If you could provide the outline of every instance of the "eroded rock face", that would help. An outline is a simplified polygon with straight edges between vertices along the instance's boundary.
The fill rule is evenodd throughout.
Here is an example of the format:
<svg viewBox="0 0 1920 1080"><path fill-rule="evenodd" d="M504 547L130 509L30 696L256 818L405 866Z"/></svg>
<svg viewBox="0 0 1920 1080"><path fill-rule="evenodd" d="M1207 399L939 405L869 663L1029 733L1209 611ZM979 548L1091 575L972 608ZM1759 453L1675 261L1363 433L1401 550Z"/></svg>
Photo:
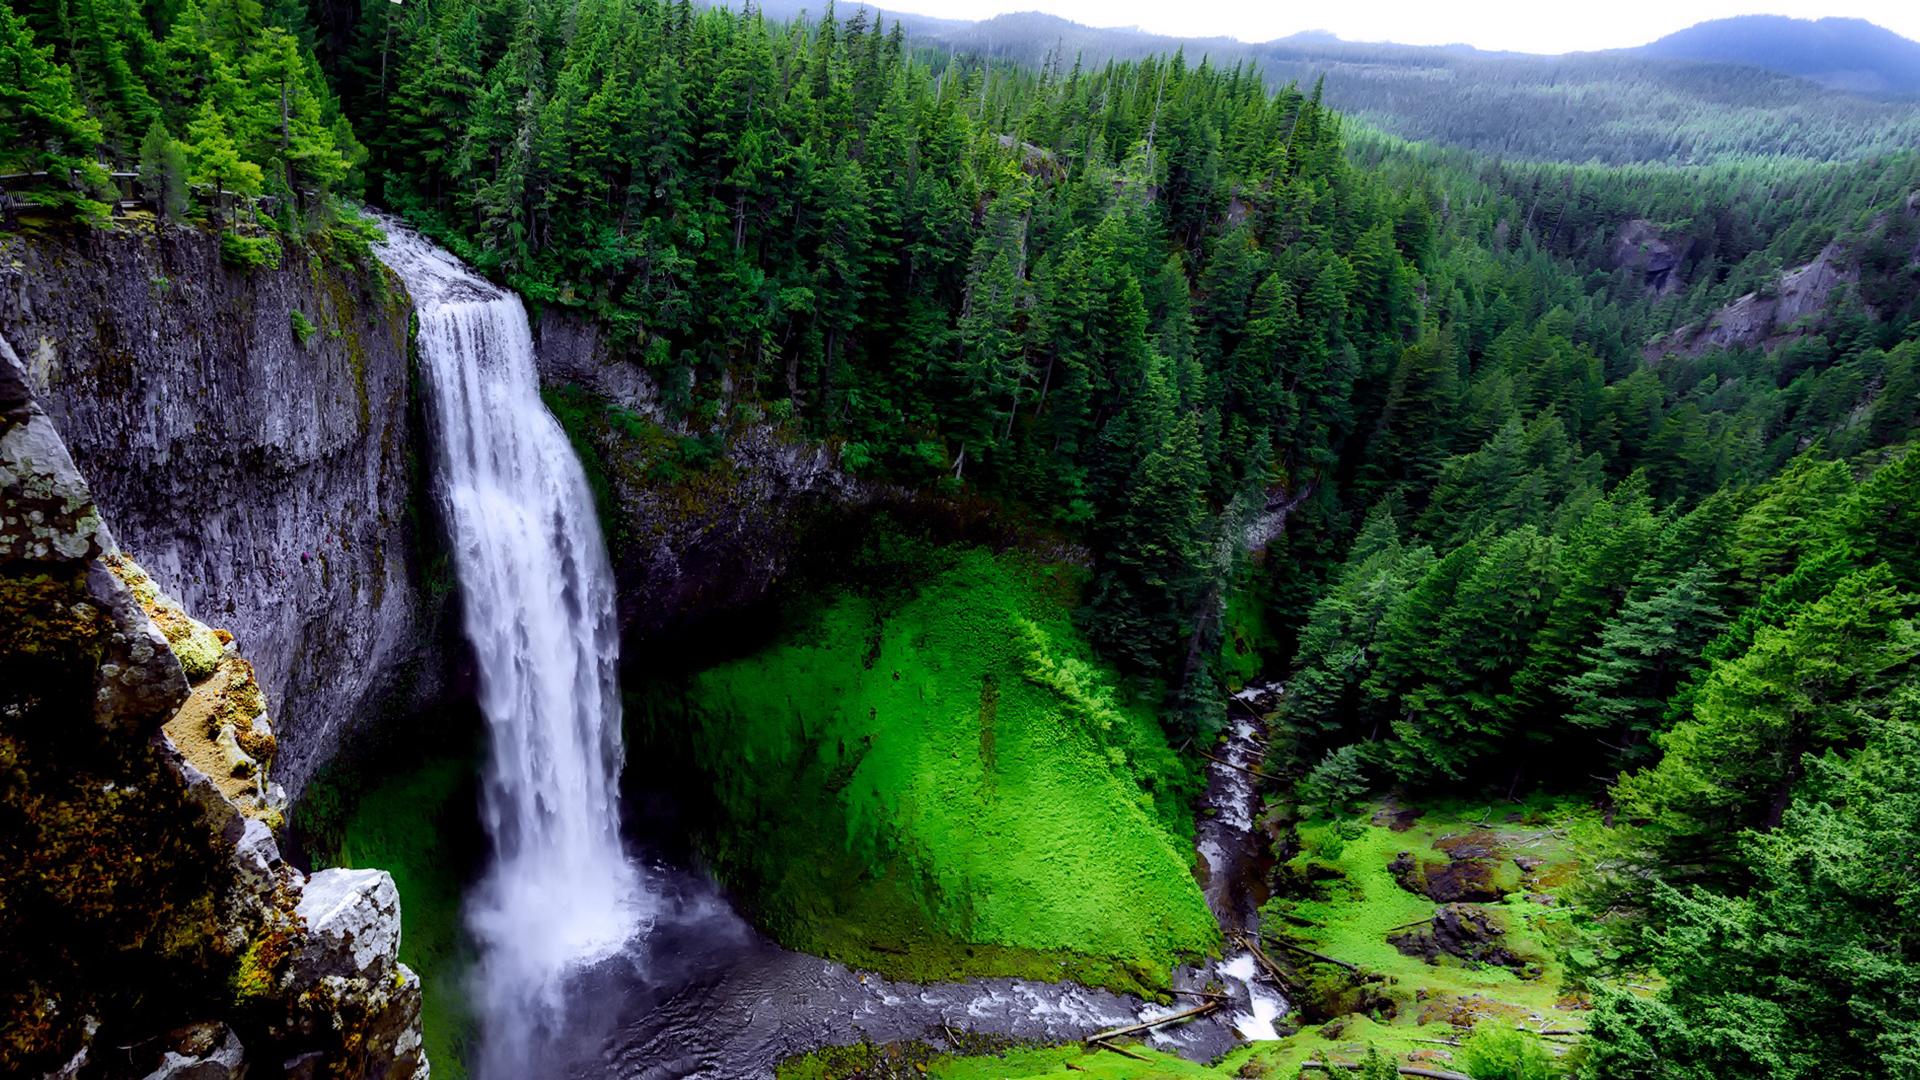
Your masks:
<svg viewBox="0 0 1920 1080"><path fill-rule="evenodd" d="M233 797L178 750L165 731L212 682L233 676L233 656L180 658L173 643L219 639L167 597L138 595L145 578L129 570L18 356L0 337L0 611L0 828L0 1075L140 1076L220 1080L296 1058L317 1077L425 1077L418 1027L419 983L398 961L399 907L392 880L379 870L322 874L310 901L308 880L282 860L270 828L273 808ZM149 605L189 622L171 636L149 616Z"/></svg>
<svg viewBox="0 0 1920 1080"><path fill-rule="evenodd" d="M1678 271L1693 247L1690 240L1671 241L1654 223L1645 219L1634 219L1622 224L1609 249L1609 261L1617 268L1624 268L1639 276L1642 284L1651 294L1662 295L1675 291L1683 284Z"/></svg>
<svg viewBox="0 0 1920 1080"><path fill-rule="evenodd" d="M638 456L619 432L602 431L594 441L610 484L618 520L601 523L609 534L619 593L623 635L632 642L655 640L757 603L787 570L810 540L803 525L815 515L840 513L876 500L882 493L843 472L830 449L781 437L771 425L757 424L740 427L728 438L722 462L702 475L671 484L624 465ZM665 427L658 386L643 366L610 345L595 323L549 308L535 320L535 345L542 381L549 387L574 386Z"/></svg>
<svg viewBox="0 0 1920 1080"><path fill-rule="evenodd" d="M1776 288L1739 297L1702 322L1682 327L1648 345L1644 353L1649 362L1656 362L1669 353L1692 357L1714 349L1741 348L1772 349L1800 337L1824 317L1836 292L1859 283L1859 269L1846 245L1837 240L1828 244L1812 262L1782 274Z"/></svg>
<svg viewBox="0 0 1920 1080"><path fill-rule="evenodd" d="M148 231L120 231L65 238L0 237L0 330L16 347L25 372L122 543L166 591L201 618L232 631L279 710L278 779L295 797L356 723L418 676L417 696L437 690L440 602L420 584L419 531L408 353L409 306L403 290L376 266L323 265L291 250L280 269L245 273L222 266L215 241L203 230L179 228L157 239ZM303 343L291 327L295 311L320 329Z"/></svg>

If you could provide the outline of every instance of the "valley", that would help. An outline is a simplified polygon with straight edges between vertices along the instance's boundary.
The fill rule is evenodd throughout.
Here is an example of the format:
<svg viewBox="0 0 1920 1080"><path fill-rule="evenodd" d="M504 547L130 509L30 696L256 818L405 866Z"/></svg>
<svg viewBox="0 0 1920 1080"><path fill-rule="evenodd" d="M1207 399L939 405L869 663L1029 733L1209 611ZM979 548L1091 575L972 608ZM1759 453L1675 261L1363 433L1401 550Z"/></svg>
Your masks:
<svg viewBox="0 0 1920 1080"><path fill-rule="evenodd" d="M1900 95L1904 39L1864 22L1729 19L1625 51L1549 57L1296 36L1259 44L1092 29L1041 14L962 20L648 0L7 1L0 21L0 837L0 1073L71 1080L1042 1077L1851 1078L1920 1075L1920 938L1911 865L1920 813L1920 105Z"/></svg>

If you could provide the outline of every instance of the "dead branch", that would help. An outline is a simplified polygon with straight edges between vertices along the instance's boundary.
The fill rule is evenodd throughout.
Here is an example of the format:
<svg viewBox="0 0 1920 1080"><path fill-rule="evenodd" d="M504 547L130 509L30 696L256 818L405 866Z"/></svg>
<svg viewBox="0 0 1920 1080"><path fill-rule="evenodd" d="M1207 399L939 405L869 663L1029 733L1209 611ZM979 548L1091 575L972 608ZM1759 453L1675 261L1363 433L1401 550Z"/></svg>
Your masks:
<svg viewBox="0 0 1920 1080"><path fill-rule="evenodd" d="M1153 1019L1100 1032L1090 1036L1084 1041L1090 1044L1099 1043L1112 1038L1151 1030L1158 1027L1208 1014L1221 1007L1221 1000L1217 998L1189 1009Z"/></svg>
<svg viewBox="0 0 1920 1080"><path fill-rule="evenodd" d="M1425 1078L1429 1080L1472 1080L1467 1074L1407 1066L1398 1066L1397 1070L1400 1075ZM1325 1070L1340 1069L1357 1071L1363 1067L1358 1064L1309 1060L1301 1063L1300 1069L1318 1069Z"/></svg>
<svg viewBox="0 0 1920 1080"><path fill-rule="evenodd" d="M1248 774L1258 778L1274 782L1281 782L1280 778L1248 767L1238 765L1203 750L1196 750L1204 757L1216 763Z"/></svg>
<svg viewBox="0 0 1920 1080"><path fill-rule="evenodd" d="M1151 1061L1144 1056L1112 1043L1096 1039L1088 1040L1088 1045L1096 1049L1105 1049L1137 1061L1147 1062Z"/></svg>

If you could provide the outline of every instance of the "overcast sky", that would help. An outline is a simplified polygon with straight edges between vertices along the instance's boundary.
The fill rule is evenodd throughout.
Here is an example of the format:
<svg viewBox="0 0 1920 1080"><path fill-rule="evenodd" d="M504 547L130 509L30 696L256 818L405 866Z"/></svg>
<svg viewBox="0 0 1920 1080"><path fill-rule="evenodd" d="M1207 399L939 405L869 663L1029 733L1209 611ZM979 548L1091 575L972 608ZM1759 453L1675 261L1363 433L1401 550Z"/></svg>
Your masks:
<svg viewBox="0 0 1920 1080"><path fill-rule="evenodd" d="M1256 43L1308 29L1326 29L1348 40L1432 44L1465 43L1483 48L1552 53L1639 45L1702 20L1741 14L1780 14L1807 18L1831 15L1863 18L1920 41L1920 0L1602 0L1596 3L1543 0L1337 0L1308 3L1280 0L872 0L880 8L962 19L980 19L1007 12L1041 10L1096 27L1133 26L1159 33L1191 37L1225 35ZM859 0L840 0L841 6L852 7Z"/></svg>

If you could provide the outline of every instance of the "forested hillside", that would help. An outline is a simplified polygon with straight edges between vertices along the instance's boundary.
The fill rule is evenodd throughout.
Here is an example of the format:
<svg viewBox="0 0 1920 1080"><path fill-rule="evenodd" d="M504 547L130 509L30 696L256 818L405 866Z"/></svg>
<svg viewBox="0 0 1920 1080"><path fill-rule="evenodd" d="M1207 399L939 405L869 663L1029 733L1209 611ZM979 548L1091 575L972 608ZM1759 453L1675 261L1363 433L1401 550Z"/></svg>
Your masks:
<svg viewBox="0 0 1920 1080"><path fill-rule="evenodd" d="M1507 795L1541 786L1598 804L1582 955L1595 1007L1585 1076L1862 1077L1920 1072L1920 921L1915 921L1920 500L1920 200L1911 113L1742 75L1743 102L1709 116L1604 92L1634 118L1631 154L1600 150L1554 109L1585 95L1453 69L1500 131L1465 142L1581 161L1784 152L1841 164L1727 162L1700 170L1505 163L1349 131L1318 86L1273 88L1272 72L1164 57L1023 67L925 49L862 12L801 24L659 0L460 0L326 9L323 34L298 5L9 2L0 49L0 139L17 223L109 228L110 171L129 171L150 209L227 230L247 262L263 245L352 243L347 193L397 212L535 302L590 314L655 376L680 431L718 437L758 423L834 447L845 470L912 490L963 496L1090 553L1079 626L1136 695L1158 705L1171 741L1212 738L1249 666L1286 674L1290 684L1265 769L1325 815L1372 789ZM1753 347L1649 353L1649 340L1755 293L1832 246L1841 281L1819 311ZM1650 235L1678 256L1657 282L1636 257ZM725 671L707 684L753 705L751 678ZM1229 637L1254 658L1236 670L1220 659ZM1653 971L1658 991L1620 989Z"/></svg>
<svg viewBox="0 0 1920 1080"><path fill-rule="evenodd" d="M1036 67L1140 59L1183 50L1191 61L1204 56L1217 66L1256 64L1271 86L1325 80L1326 101L1338 110L1395 135L1504 157L1613 164L1644 162L1691 165L1736 158L1843 160L1910 147L1920 129L1920 109L1915 103L1849 93L1874 88L1855 84L1830 90L1797 76L1826 74L1810 67L1803 23L1770 51L1783 67L1740 54L1695 57L1646 49L1550 56L1486 52L1461 46L1430 47L1343 41L1331 35L1308 33L1257 44L1223 38L1185 39L1126 29L1100 29L1033 11L968 23L905 16L911 38L950 49ZM1894 43L1875 68L1897 74L1902 38L1880 31ZM767 10L796 16L807 4L777 2ZM1392 25L1383 25L1379 37L1391 38Z"/></svg>
<svg viewBox="0 0 1920 1080"><path fill-rule="evenodd" d="M1810 20L1760 14L1702 22L1630 51L1640 55L1737 63L1804 77L1835 88L1871 94L1906 95L1920 93L1920 45L1862 19L1832 17Z"/></svg>

